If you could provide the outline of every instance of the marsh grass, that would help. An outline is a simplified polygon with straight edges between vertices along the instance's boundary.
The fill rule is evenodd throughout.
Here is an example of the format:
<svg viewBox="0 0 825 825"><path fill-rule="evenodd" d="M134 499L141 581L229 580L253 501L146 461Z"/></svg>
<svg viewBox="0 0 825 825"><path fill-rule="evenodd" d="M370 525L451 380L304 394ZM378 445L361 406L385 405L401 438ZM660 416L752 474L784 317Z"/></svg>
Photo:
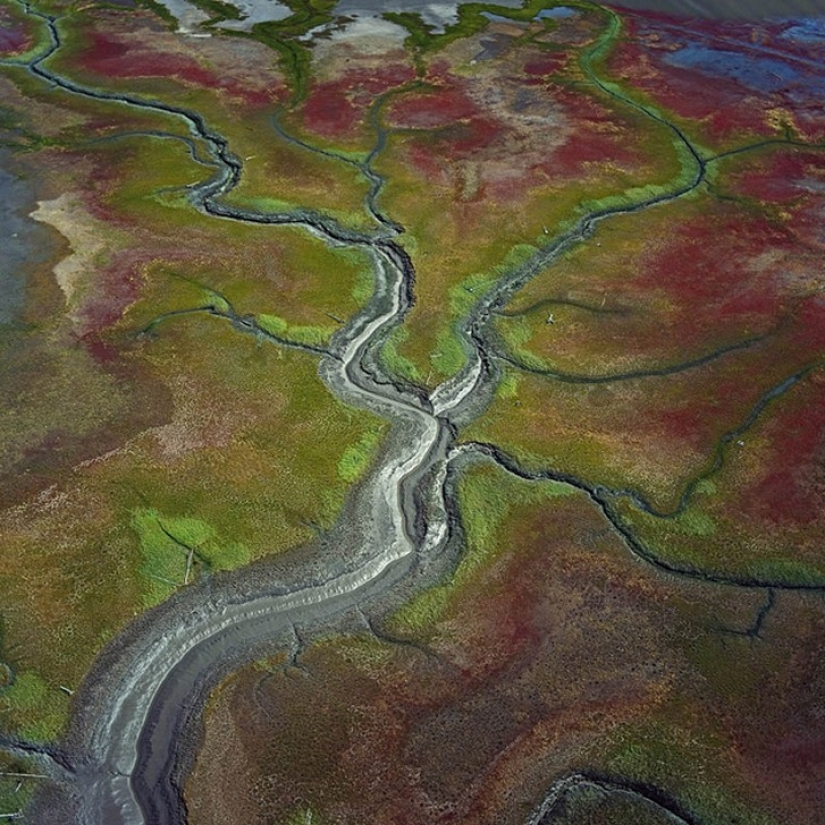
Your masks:
<svg viewBox="0 0 825 825"><path fill-rule="evenodd" d="M361 437L357 443L346 448L338 462L337 471L340 478L347 483L352 483L362 478L371 465L375 461L382 438L388 427L384 422L375 422L372 428L366 431Z"/></svg>
<svg viewBox="0 0 825 825"><path fill-rule="evenodd" d="M24 671L18 674L14 684L0 695L0 710L5 711L7 722L11 722L22 737L41 742L55 739L63 731L67 718L69 701L68 696L55 685L50 684L34 671Z"/></svg>
<svg viewBox="0 0 825 825"><path fill-rule="evenodd" d="M568 485L555 481L531 482L515 478L494 466L484 464L465 469L458 487L458 501L466 542L466 548L457 569L449 581L429 589L406 604L392 617L392 625L401 632L419 638L431 636L448 613L452 601L467 588L482 569L491 564L504 552L513 551L511 529L527 511L549 504L553 499L577 494L576 490Z"/></svg>
<svg viewBox="0 0 825 825"><path fill-rule="evenodd" d="M736 779L728 743L709 729L707 720L670 719L666 722L651 722L634 727L621 728L611 738L619 742L607 756L606 763L609 771L634 780L668 788L687 809L694 812L699 821L749 825L779 825L778 820L749 803L744 783Z"/></svg>

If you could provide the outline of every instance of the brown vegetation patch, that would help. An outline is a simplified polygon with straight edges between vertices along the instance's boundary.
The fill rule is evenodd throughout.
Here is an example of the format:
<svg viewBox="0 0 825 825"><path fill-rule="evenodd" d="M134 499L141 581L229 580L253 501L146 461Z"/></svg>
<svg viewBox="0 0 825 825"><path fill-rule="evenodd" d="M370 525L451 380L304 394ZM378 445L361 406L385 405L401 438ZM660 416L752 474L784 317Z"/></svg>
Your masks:
<svg viewBox="0 0 825 825"><path fill-rule="evenodd" d="M267 675L256 666L243 671L216 694L207 719L207 738L187 798L196 825L219 821L207 800L228 793L237 807L235 821L286 822L291 811L306 804L328 822L519 822L555 772L575 762L582 747L598 740L604 731L657 705L681 664L664 651L657 623L658 586L633 570L626 558L615 557L615 540L601 540L590 550L579 549L569 537L593 530L593 512L584 502L569 501L549 511L521 512L510 521L512 549L478 574L451 606L447 619L435 625L430 648L435 656L358 637L312 647L300 660L307 673L292 669ZM234 762L251 766L240 776L227 772L227 753Z"/></svg>

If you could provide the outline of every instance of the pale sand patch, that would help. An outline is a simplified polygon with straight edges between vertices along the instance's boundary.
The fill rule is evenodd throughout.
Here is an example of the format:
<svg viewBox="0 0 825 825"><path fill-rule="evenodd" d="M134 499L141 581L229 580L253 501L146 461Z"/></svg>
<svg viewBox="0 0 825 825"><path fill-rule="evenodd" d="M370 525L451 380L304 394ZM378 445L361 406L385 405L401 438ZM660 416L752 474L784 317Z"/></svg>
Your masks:
<svg viewBox="0 0 825 825"><path fill-rule="evenodd" d="M780 249L769 249L752 258L749 262L749 268L755 272L760 274L775 270L777 267L786 263L789 257L788 253L784 250Z"/></svg>
<svg viewBox="0 0 825 825"><path fill-rule="evenodd" d="M67 307L72 308L74 297L86 274L93 269L97 258L106 247L99 224L87 214L78 197L70 193L65 193L52 201L38 201L38 208L30 213L31 217L56 229L69 242L72 252L55 266L53 271L57 282L65 296Z"/></svg>

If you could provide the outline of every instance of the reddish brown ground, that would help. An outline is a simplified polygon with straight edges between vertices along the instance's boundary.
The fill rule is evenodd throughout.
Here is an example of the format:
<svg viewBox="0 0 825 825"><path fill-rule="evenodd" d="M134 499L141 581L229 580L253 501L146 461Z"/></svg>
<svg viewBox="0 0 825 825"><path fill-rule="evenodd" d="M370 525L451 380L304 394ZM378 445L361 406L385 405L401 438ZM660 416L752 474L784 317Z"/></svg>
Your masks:
<svg viewBox="0 0 825 825"><path fill-rule="evenodd" d="M300 660L309 672L245 670L224 688L211 711L206 744L190 789L190 813L196 825L224 821L232 810L248 823L281 822L304 801L310 803L327 823L519 822L550 779L611 727L650 711L660 700L671 676L683 663L664 650L664 638L657 628L658 585L633 573L626 558L612 555L613 540L598 539L586 551L575 543L594 529L588 506L571 500L545 514L536 512L518 527L518 548L478 576L426 639L429 655L412 648L379 644L361 636L312 648ZM594 573L591 553L609 553Z"/></svg>
<svg viewBox="0 0 825 825"><path fill-rule="evenodd" d="M607 64L609 71L678 117L688 130L707 145L714 146L773 134L786 123L805 140L821 141L825 132L816 108L824 79L820 68L812 70L822 59L821 45L798 43L784 34L791 21L755 23L686 20L652 13L630 13L623 16L626 36L610 57ZM667 64L667 57L675 50L692 43L723 52L736 53L746 58L784 61L802 74L767 90L761 90L721 71L695 71Z"/></svg>
<svg viewBox="0 0 825 825"><path fill-rule="evenodd" d="M825 523L825 476L821 468L825 451L825 372L821 369L813 373L770 410L771 414L750 434L743 436L743 446L732 451L730 472L724 476L725 496L713 510L727 519L741 535L764 531L772 536L776 547L789 543L796 546L798 560L818 558L817 548Z"/></svg>
<svg viewBox="0 0 825 825"><path fill-rule="evenodd" d="M567 181L581 181L583 175L594 175L595 168L617 167L629 171L644 163L637 144L626 136L627 122L595 98L570 91L565 85L550 85L546 82L516 83L509 75L522 72L530 77L555 72L565 62L554 55L545 58L541 52L525 50L508 55L508 74L494 85L490 73L466 76L443 63L436 63L427 76L428 87L420 92L408 92L390 104L385 118L391 127L420 133L420 137L405 144L414 168L430 183L438 186L449 185L451 165L471 162L479 166L480 184L476 195L503 206L545 188L553 188ZM505 163L516 151L521 160L517 168Z"/></svg>
<svg viewBox="0 0 825 825"><path fill-rule="evenodd" d="M759 136L768 136L774 131L764 119L764 110L756 104L756 100L733 82L722 79L713 82L712 94L708 94L709 86L707 79L690 71L663 65L657 62L655 49L647 48L635 41L627 41L619 45L609 61L610 72L646 94L683 120L702 124L704 136L714 143L746 133Z"/></svg>
<svg viewBox="0 0 825 825"><path fill-rule="evenodd" d="M351 68L339 79L314 84L302 111L304 128L325 138L350 139L360 133L367 118L369 108L374 102L376 97L390 90L400 87L414 79L414 72L411 66L401 63L364 68Z"/></svg>
<svg viewBox="0 0 825 825"><path fill-rule="evenodd" d="M34 44L35 40L32 23L24 19L11 7L1 7L0 12L0 53L11 56L29 50Z"/></svg>
<svg viewBox="0 0 825 825"><path fill-rule="evenodd" d="M825 154L791 148L774 148L749 153L717 167L709 195L654 209L643 215L607 221L590 244L575 250L526 287L511 304L510 312L527 312L521 320L500 319L500 330L518 332L527 321L531 338L517 347L540 357L549 368L580 376L622 374L681 365L735 344L765 336L761 343L675 375L587 386L558 383L550 378L523 378L518 410L511 400L497 402L468 435L492 441L556 467L619 487L629 484L664 504L707 464L721 435L742 423L761 395L793 373L825 357L825 309L819 265L823 239L817 221L825 208ZM597 311L538 303L553 298L576 300ZM552 310L557 323L547 326L545 319ZM782 470L772 483L782 485Z"/></svg>
<svg viewBox="0 0 825 825"><path fill-rule="evenodd" d="M666 785L695 811L711 811L721 823L748 799L780 820L814 825L825 765L819 747L825 728L814 716L815 699L805 692L804 682L817 666L815 657L791 652L808 649L822 621L812 604L784 594L764 626L764 642L729 633L749 625L762 596L704 589L656 575L633 561L589 505L580 500L565 500L521 510L506 522L514 531L500 538L502 555L453 598L447 614L420 638L430 653L355 637L312 647L300 659L308 671L250 668L233 677L217 695L210 710L206 742L189 789L190 816L195 825L210 825L235 816L248 823L281 822L308 806L326 823L521 823L555 777L582 766L607 770ZM637 755L661 746L642 732L657 724L692 732L694 747L633 763L625 748L633 742ZM789 730L783 722L786 703L798 701L811 712ZM775 757L783 757L770 781L763 782Z"/></svg>
<svg viewBox="0 0 825 825"><path fill-rule="evenodd" d="M187 87L198 87L212 91L249 111L276 105L286 97L286 90L265 47L241 39L216 46L177 35L161 25L153 15L139 11L130 11L128 22L121 11L96 9L94 14L83 21L83 26L73 30L68 49L76 50L77 59L71 69L95 85L112 84L134 91L141 87L139 81L150 81L145 90L161 89L163 80L184 94Z"/></svg>

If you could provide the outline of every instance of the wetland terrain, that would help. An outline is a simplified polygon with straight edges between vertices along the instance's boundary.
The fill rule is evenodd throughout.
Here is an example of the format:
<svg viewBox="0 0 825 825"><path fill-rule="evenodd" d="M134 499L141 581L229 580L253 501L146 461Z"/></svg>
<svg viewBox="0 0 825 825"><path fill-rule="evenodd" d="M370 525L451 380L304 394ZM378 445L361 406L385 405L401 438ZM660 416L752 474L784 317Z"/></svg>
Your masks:
<svg viewBox="0 0 825 825"><path fill-rule="evenodd" d="M740 9L712 3L410 3L178 0L11 0L0 4L0 291L0 819L54 825L281 825L350 823L816 825L825 801L825 499L825 12L815 3Z"/></svg>

